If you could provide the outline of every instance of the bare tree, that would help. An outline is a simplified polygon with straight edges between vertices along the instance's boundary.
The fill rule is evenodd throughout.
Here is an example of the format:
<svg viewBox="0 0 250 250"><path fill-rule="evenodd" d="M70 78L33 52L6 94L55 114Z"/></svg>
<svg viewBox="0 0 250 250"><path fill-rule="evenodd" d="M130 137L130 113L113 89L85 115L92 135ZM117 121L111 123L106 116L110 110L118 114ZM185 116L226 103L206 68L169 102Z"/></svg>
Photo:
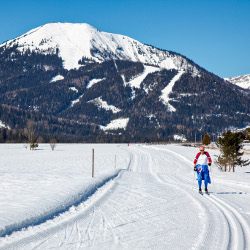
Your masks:
<svg viewBox="0 0 250 250"><path fill-rule="evenodd" d="M37 146L38 148L38 143L36 143L36 135L35 126L35 122L31 120L28 120L27 124L27 128L26 132L27 130L28 141L30 145L30 150L34 150Z"/></svg>
<svg viewBox="0 0 250 250"><path fill-rule="evenodd" d="M50 145L53 152L56 146L57 140L55 138L51 138L50 141Z"/></svg>
<svg viewBox="0 0 250 250"><path fill-rule="evenodd" d="M43 143L44 142L44 138L42 136L38 136L37 140L36 138L37 143Z"/></svg>

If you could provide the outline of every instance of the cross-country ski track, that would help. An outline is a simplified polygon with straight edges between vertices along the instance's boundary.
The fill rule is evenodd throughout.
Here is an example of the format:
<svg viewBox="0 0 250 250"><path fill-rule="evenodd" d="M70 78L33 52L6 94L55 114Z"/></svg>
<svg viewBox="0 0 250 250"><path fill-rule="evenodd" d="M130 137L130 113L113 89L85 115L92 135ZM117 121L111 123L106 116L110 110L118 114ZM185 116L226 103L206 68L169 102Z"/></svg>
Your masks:
<svg viewBox="0 0 250 250"><path fill-rule="evenodd" d="M213 183L209 187L210 195L200 195L197 190L197 182L193 172L193 163L191 159L195 156L196 149L187 149L182 153L179 149L174 151L174 147L135 145L127 146L121 145L118 150L127 152L129 156L127 168L120 171L117 177L108 181L86 200L53 218L35 226L31 226L0 238L0 249L250 249L250 185L246 178L239 183L233 179L233 175L227 175L225 179L218 178L223 174L212 170L211 177Z"/></svg>

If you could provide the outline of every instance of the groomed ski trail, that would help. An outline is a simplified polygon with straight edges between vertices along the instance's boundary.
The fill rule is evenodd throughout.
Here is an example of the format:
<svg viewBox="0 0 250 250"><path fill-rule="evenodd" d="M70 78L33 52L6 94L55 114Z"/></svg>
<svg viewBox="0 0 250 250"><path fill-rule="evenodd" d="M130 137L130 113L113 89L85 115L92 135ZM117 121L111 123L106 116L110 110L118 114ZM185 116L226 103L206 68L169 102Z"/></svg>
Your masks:
<svg viewBox="0 0 250 250"><path fill-rule="evenodd" d="M2 249L84 249L88 248L93 249L250 249L249 219L238 211L236 205L231 202L221 198L216 192L208 196L198 194L197 190L192 190L193 166L188 159L178 153L152 147L134 146L121 148L130 152L130 160L127 170L121 172L118 177L110 181L96 192L93 196L77 207L73 207L67 212L56 218L45 223L14 234L3 239Z"/></svg>
<svg viewBox="0 0 250 250"><path fill-rule="evenodd" d="M225 226L225 232L222 237L224 237L224 243L227 242L227 245L223 245L220 249L250 249L250 222L248 218L244 215L237 211L237 209L242 210L240 207L234 208L230 201L226 201L218 197L217 193L212 193L212 196L203 194L204 198L211 202L216 206L216 210L222 214L224 222L223 221L223 226ZM186 176L181 177L179 174L174 182L179 184L185 188L193 189L193 187L190 183L188 184ZM158 149L156 150L161 150L166 151L176 156L183 161L183 164L188 163L190 167L193 167L193 163L186 158L182 155L170 150ZM230 184L226 182L226 186L227 190L233 193L244 193L238 189L238 186L235 190L236 183ZM209 212L209 207L211 207L211 204L207 203L207 209ZM250 190L250 185L246 187ZM249 194L245 193L249 199Z"/></svg>

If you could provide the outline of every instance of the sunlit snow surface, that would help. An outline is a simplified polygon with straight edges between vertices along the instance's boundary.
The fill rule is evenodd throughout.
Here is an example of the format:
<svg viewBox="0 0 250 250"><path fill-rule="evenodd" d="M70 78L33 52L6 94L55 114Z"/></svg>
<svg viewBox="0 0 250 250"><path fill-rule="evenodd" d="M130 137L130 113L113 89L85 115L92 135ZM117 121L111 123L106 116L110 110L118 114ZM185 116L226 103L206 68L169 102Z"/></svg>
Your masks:
<svg viewBox="0 0 250 250"><path fill-rule="evenodd" d="M113 113L117 113L121 111L120 109L112 105L110 105L105 101L103 101L101 97L97 97L99 98L96 98L92 100L88 101L88 103L92 103L98 107L98 108L102 108L108 111L112 111Z"/></svg>
<svg viewBox="0 0 250 250"><path fill-rule="evenodd" d="M77 89L74 87L70 87L69 89L78 93L78 89Z"/></svg>
<svg viewBox="0 0 250 250"><path fill-rule="evenodd" d="M250 74L246 75L238 76L235 77L229 78L223 78L226 80L236 85L237 85L242 88L249 89L250 89Z"/></svg>
<svg viewBox="0 0 250 250"><path fill-rule="evenodd" d="M179 141L177 140L182 141L187 141L187 140L184 135L175 135L173 136L175 141L176 140Z"/></svg>
<svg viewBox="0 0 250 250"><path fill-rule="evenodd" d="M113 120L109 123L109 124L105 126L101 126L101 129L105 131L108 130L126 129L127 125L129 121L129 118L121 118Z"/></svg>
<svg viewBox="0 0 250 250"><path fill-rule="evenodd" d="M64 79L64 76L60 75L56 75L58 76L53 77L50 82L54 82L59 81Z"/></svg>
<svg viewBox="0 0 250 250"><path fill-rule="evenodd" d="M133 79L128 82L128 86L129 85L132 87L136 88L140 88L140 86L143 81L147 76L149 74L160 70L160 68L156 67L148 66L144 66L144 72L137 76Z"/></svg>
<svg viewBox="0 0 250 250"><path fill-rule="evenodd" d="M5 230L8 230L8 226L11 228L25 224L26 220L36 221L35 217L41 218L38 221L45 215L52 212L56 212L60 207L74 204L86 189L100 180L116 173L113 155L119 148L115 145L111 147L107 145L91 145L61 144L57 145L55 151L52 152L49 144L41 144L37 150L31 152L25 145L19 144L2 144L0 147L1 152L0 157L1 161L0 170L0 235L4 234ZM92 169L91 157L92 149L95 149L95 167L96 179L91 179ZM121 168L126 167L126 151L119 156L118 164Z"/></svg>
<svg viewBox="0 0 250 250"><path fill-rule="evenodd" d="M90 88L95 84L103 80L104 80L104 78L102 79L92 79L87 85L87 89Z"/></svg>
<svg viewBox="0 0 250 250"><path fill-rule="evenodd" d="M83 96L85 94L82 95L78 98L75 100L71 101L71 106L69 107L72 107L76 104L80 102L80 100Z"/></svg>
<svg viewBox="0 0 250 250"><path fill-rule="evenodd" d="M250 167L237 168L235 173L227 173L219 172L214 164L210 173L212 182L209 186L210 196L198 194L197 182L193 168L193 160L200 148L196 148L173 145L167 145L113 144L59 144L53 153L48 144L40 145L39 150L33 151L26 150L21 144L5 144L0 146L1 153L0 178L0 215L1 235L6 230L10 232L16 229L10 236L0 237L0 249L182 249L250 249L250 192L249 179ZM95 148L95 177L91 179L92 153ZM208 149L213 161L219 150ZM26 225L22 231L18 225ZM62 214L56 213L60 207ZM243 158L250 158L249 154ZM116 177L109 181L110 177Z"/></svg>
<svg viewBox="0 0 250 250"><path fill-rule="evenodd" d="M10 129L10 127L9 126L5 124L0 120L0 128L6 128Z"/></svg>

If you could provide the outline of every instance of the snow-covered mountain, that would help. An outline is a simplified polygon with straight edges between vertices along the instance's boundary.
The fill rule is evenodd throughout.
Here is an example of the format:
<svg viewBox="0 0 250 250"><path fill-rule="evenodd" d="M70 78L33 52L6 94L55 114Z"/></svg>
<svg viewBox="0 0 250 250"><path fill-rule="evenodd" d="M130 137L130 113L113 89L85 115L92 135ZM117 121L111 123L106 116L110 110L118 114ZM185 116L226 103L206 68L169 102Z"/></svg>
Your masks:
<svg viewBox="0 0 250 250"><path fill-rule="evenodd" d="M112 142L119 141L153 141L173 139L173 135L183 134L188 139L194 139L194 135L201 136L205 133L218 133L231 126L241 128L250 123L250 112L248 91L243 91L221 78L207 71L191 60L182 55L143 44L126 36L102 32L87 24L51 23L37 28L13 40L3 43L0 48L0 119L6 126L24 131L28 120L35 121L38 132L47 138L55 134L70 141ZM6 138L6 131L1 135L1 131L7 128L0 128L0 143L18 137L18 133L13 133L13 138Z"/></svg>
<svg viewBox="0 0 250 250"><path fill-rule="evenodd" d="M18 44L18 50L24 52L28 50L33 51L38 51L45 54L52 53L56 54L58 52L64 62L63 67L68 70L73 69L77 69L81 66L78 62L83 58L87 58L90 60L97 62L102 62L109 59L114 60L126 60L156 65L166 69L189 70L194 73L198 73L198 69L194 65L190 64L186 58L178 54L158 49L152 46L145 45L133 39L123 35L113 34L99 31L88 24L84 23L80 24L64 23L50 23L36 28L21 36L15 39L2 44L1 46L11 47Z"/></svg>
<svg viewBox="0 0 250 250"><path fill-rule="evenodd" d="M246 89L250 89L250 74L248 74L246 75L238 76L230 78L223 78L226 80L242 88Z"/></svg>

